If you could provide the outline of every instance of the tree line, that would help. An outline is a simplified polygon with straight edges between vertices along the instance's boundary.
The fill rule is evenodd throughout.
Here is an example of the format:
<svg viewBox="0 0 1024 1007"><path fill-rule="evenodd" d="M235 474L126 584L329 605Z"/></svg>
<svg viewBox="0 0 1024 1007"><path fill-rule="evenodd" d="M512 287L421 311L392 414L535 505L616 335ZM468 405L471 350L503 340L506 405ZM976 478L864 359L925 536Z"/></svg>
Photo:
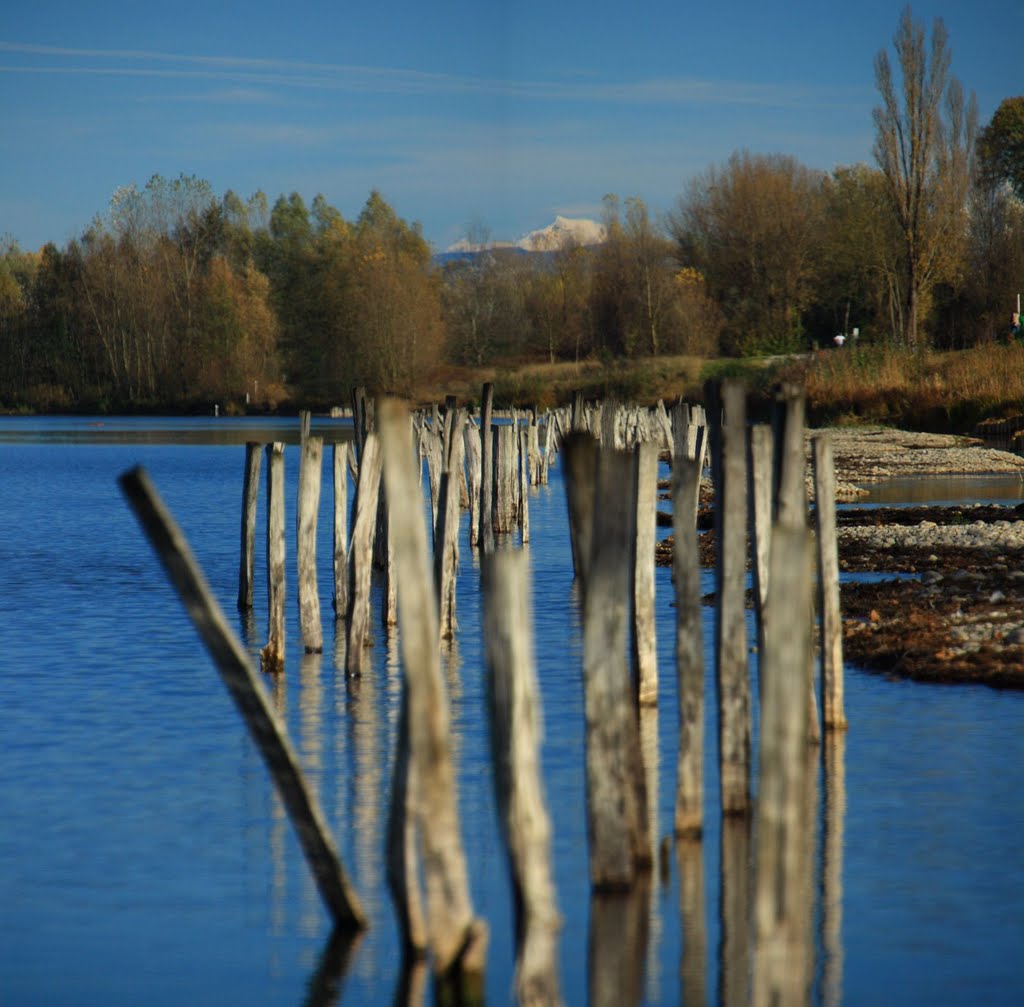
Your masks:
<svg viewBox="0 0 1024 1007"><path fill-rule="evenodd" d="M188 175L119 189L106 212L65 246L24 252L10 239L0 242L0 407L50 409L195 408L214 402L272 408L290 402L332 404L353 384L407 394L440 364L480 366L501 362L693 354L734 356L804 351L857 329L860 341L956 349L1006 337L1016 293L1024 286L1024 96L1006 98L982 129L974 103L951 72L950 40L940 19L927 34L906 8L893 38L895 66L884 49L875 62L874 162L816 171L785 154L739 152L690 181L667 216L655 220L640 198L605 197L603 243L536 254L486 246L475 254L438 263L418 226L405 221L374 191L355 220L347 220L319 194L309 206L300 195L216 196L205 181Z"/></svg>

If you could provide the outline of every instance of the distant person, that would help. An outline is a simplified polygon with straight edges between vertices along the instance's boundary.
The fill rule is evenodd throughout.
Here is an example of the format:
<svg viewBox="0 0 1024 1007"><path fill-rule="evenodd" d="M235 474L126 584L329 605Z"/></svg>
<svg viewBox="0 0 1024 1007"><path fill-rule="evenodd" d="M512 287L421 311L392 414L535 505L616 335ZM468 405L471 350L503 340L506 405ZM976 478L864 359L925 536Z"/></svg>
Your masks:
<svg viewBox="0 0 1024 1007"><path fill-rule="evenodd" d="M833 340L836 347L841 348L844 344L846 340L845 334L840 333L835 336Z"/></svg>
<svg viewBox="0 0 1024 1007"><path fill-rule="evenodd" d="M1021 322L1021 316L1019 312L1014 311L1012 314L1009 336L1012 341L1020 341L1024 340L1024 327Z"/></svg>

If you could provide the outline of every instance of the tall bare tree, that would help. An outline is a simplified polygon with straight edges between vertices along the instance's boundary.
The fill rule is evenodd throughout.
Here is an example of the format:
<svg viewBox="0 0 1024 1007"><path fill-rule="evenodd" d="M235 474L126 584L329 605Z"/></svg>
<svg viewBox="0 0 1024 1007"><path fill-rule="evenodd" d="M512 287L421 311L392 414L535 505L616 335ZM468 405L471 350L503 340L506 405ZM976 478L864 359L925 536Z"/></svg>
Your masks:
<svg viewBox="0 0 1024 1007"><path fill-rule="evenodd" d="M929 45L922 24L914 21L909 4L903 11L893 41L901 78L897 88L888 54L882 49L875 58L875 76L882 103L874 109L875 137L874 156L886 179L889 201L900 230L903 247L904 299L899 325L901 339L910 346L918 344L919 326L927 311L931 291L938 280L952 278L960 264L967 223L965 210L973 163L977 116L973 94L967 102L960 84L950 73L951 57L946 29L941 18L934 21Z"/></svg>

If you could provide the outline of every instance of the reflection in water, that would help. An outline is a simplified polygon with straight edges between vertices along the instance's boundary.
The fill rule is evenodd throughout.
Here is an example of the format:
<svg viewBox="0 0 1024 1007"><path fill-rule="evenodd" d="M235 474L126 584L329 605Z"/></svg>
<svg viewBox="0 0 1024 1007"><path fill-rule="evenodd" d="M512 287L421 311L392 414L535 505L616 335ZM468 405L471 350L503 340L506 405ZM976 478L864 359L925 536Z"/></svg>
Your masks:
<svg viewBox="0 0 1024 1007"><path fill-rule="evenodd" d="M681 1004L690 1005L706 1005L707 940L705 905L704 853L702 841L698 838L680 837L676 842L676 856L682 929L682 954L680 967L681 985Z"/></svg>
<svg viewBox="0 0 1024 1007"><path fill-rule="evenodd" d="M403 959L393 1000L394 1007L422 1007L425 1001L428 978L428 968L425 958L416 956L407 956Z"/></svg>
<svg viewBox="0 0 1024 1007"><path fill-rule="evenodd" d="M442 670L448 693L448 703L449 711L454 711L459 707L463 692L461 672L462 661L457 638L440 641L440 651ZM462 732L457 718L450 713L449 730L452 762L454 766L459 766L462 750Z"/></svg>
<svg viewBox="0 0 1024 1007"><path fill-rule="evenodd" d="M823 950L822 1001L825 1007L838 1007L842 1000L843 969L842 920L842 895L843 851L846 806L845 765L846 733L841 731L827 732L824 749L824 789L825 793L822 850L822 907L820 916L822 931L820 944Z"/></svg>
<svg viewBox="0 0 1024 1007"><path fill-rule="evenodd" d="M321 677L322 653L303 653L300 664L299 718L299 743L301 764L310 790L317 801L321 799L321 785L323 773L323 691ZM309 872L304 872L303 879L300 931L306 934L315 934L319 930L321 908L313 877Z"/></svg>
<svg viewBox="0 0 1024 1007"><path fill-rule="evenodd" d="M644 705L639 708L639 724L641 751L644 769L647 794L648 821L647 825L649 841L651 845L651 864L658 864L658 777L659 773L658 730L658 706ZM663 928L656 887L650 884L649 922L649 936L646 967L646 998L653 1002L660 1002L660 944Z"/></svg>
<svg viewBox="0 0 1024 1007"><path fill-rule="evenodd" d="M647 950L651 875L641 871L632 889L627 892L606 893L595 891L591 894L588 951L588 1003L594 1007L628 1007L642 1002L644 989L643 965L647 956Z"/></svg>
<svg viewBox="0 0 1024 1007"><path fill-rule="evenodd" d="M303 1007L333 1007L340 1004L344 978L347 974L351 960L357 951L363 936L362 931L348 932L333 930L321 953L317 967L310 977L307 986L307 994L303 1002Z"/></svg>
<svg viewBox="0 0 1024 1007"><path fill-rule="evenodd" d="M271 932L278 937L286 932L287 877L285 850L286 836L286 811L276 788L271 785L271 828L269 844L273 868L271 883ZM285 677L283 673L270 676L272 705L281 722L286 722L287 700Z"/></svg>
<svg viewBox="0 0 1024 1007"><path fill-rule="evenodd" d="M750 999L750 911L752 894L751 887L751 822L749 816L723 816L721 823L721 878L719 903L721 927L719 951L719 1004L725 1007L748 1004Z"/></svg>

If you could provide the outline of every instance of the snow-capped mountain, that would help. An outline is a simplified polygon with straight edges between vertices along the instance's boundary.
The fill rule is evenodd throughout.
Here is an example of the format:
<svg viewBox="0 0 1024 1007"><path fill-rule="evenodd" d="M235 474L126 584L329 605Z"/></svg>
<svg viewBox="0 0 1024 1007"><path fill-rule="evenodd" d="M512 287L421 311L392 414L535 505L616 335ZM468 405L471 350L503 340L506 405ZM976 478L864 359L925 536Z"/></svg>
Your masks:
<svg viewBox="0 0 1024 1007"><path fill-rule="evenodd" d="M546 227L529 232L514 242L502 241L489 241L483 244L471 242L468 238L461 239L445 249L447 254L471 254L494 249L517 249L521 251L542 253L557 251L569 243L586 246L603 243L606 236L604 227L596 221L583 218L568 218L560 215Z"/></svg>
<svg viewBox="0 0 1024 1007"><path fill-rule="evenodd" d="M589 219L574 219L558 215L553 223L544 228L530 232L518 240L514 245L526 251L541 252L557 251L569 243L581 246L595 245L603 242L606 237L605 228L597 222Z"/></svg>

